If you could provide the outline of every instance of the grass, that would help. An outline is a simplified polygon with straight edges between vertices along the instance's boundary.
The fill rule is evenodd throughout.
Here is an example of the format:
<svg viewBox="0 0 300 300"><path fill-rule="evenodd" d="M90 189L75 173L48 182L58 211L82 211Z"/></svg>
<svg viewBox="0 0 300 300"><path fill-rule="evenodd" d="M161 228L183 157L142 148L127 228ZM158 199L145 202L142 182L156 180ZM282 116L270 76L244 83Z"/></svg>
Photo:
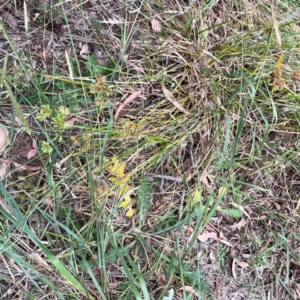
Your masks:
<svg viewBox="0 0 300 300"><path fill-rule="evenodd" d="M107 3L102 1L40 1L37 9L32 2L26 6L30 19L22 17L23 7L11 0L4 8L14 17L17 10L19 42L11 29L10 21L1 15L0 28L7 43L7 49L0 49L2 98L0 111L1 123L10 131L10 142L0 161L7 169L0 182L0 265L0 293L3 299L293 299L299 298L299 177L299 28L297 18L300 7L297 1L275 1L271 4L260 1L229 1L225 3L211 1L201 4L196 1L151 1ZM28 160L26 155L33 146L33 140L37 142L37 154ZM160 24L161 30L153 31L153 19Z"/></svg>

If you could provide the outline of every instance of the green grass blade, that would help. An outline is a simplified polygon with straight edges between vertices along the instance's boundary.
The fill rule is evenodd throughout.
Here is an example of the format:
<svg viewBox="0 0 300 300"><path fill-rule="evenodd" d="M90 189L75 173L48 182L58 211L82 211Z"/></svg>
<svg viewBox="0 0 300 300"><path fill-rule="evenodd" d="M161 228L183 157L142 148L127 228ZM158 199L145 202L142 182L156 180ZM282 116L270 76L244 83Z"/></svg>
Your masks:
<svg viewBox="0 0 300 300"><path fill-rule="evenodd" d="M31 131L29 127L29 125L24 116L16 99L10 87L10 86L6 80L4 80L4 84L8 92L14 108L17 114L17 115L22 123L22 124L24 127L26 132L30 135L31 135Z"/></svg>
<svg viewBox="0 0 300 300"><path fill-rule="evenodd" d="M8 54L6 54L4 59L1 75L0 84L0 88L3 88L4 82L6 76L7 66L8 58Z"/></svg>
<svg viewBox="0 0 300 300"><path fill-rule="evenodd" d="M128 252L121 243L117 243L120 245L117 245L116 240L115 242L114 238L110 238L110 240L120 260L128 279L130 283L130 287L132 291L136 297L136 299L139 299L150 300L150 296L144 279L138 268L130 256ZM135 284L132 278L133 276L137 278L140 284L142 292L143 292L144 298L141 297L140 293L137 289ZM133 270L131 271L128 267L124 259L124 254L126 256ZM121 253L119 249L121 249L123 253L125 254Z"/></svg>

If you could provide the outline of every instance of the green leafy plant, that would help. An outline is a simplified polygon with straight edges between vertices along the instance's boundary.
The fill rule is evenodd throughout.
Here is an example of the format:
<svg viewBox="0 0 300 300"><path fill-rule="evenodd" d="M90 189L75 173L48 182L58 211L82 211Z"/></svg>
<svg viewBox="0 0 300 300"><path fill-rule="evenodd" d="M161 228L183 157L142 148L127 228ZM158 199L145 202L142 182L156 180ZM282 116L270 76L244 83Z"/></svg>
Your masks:
<svg viewBox="0 0 300 300"><path fill-rule="evenodd" d="M149 209L151 205L150 200L151 199L152 187L153 183L151 183L148 177L143 177L140 181L140 186L137 190L136 192L138 197L138 210L139 226L142 226L145 222Z"/></svg>
<svg viewBox="0 0 300 300"><path fill-rule="evenodd" d="M202 278L201 275L200 270L191 265L186 263L182 265L182 272L188 284L196 289L200 290L204 293L210 293L212 292L209 285L207 281Z"/></svg>
<svg viewBox="0 0 300 300"><path fill-rule="evenodd" d="M91 22L95 30L101 30L103 26L102 26L101 22L100 22L97 20L93 18L91 18Z"/></svg>
<svg viewBox="0 0 300 300"><path fill-rule="evenodd" d="M243 213L238 209L234 208L223 208L225 209L220 209L220 212L236 219L237 220L239 220L242 216Z"/></svg>
<svg viewBox="0 0 300 300"><path fill-rule="evenodd" d="M41 121L45 120L45 119L50 117L53 111L52 110L49 105L43 105L41 108L40 112L37 115L37 119Z"/></svg>
<svg viewBox="0 0 300 300"><path fill-rule="evenodd" d="M87 60L85 68L86 68L85 75L86 76L93 76L97 74L99 74L105 76L109 79L113 78L112 77L116 72L117 64L113 61L111 59L107 65L107 66L102 65L98 63L97 58L95 55L89 55Z"/></svg>
<svg viewBox="0 0 300 300"><path fill-rule="evenodd" d="M40 75L36 75L36 81L39 85L44 95L42 104L47 104L53 107L59 105L68 106L71 112L77 112L78 108L86 105L88 100L85 89L87 89L94 84L92 84L77 80L71 80L63 76L58 71L52 76L47 75L42 71ZM116 72L116 64L111 60L106 67L98 63L96 55L89 55L84 67L84 75L88 77L102 76L110 80ZM23 90L28 90L28 84L21 82L19 88L19 96L18 101L21 103L36 105L40 104L40 100L38 96L34 91L27 95L22 93ZM98 92L96 96L96 103L103 103L107 98L107 96L111 96L112 94L111 90L107 89ZM80 76L79 66L76 58L70 57L69 59L73 75ZM44 78L49 78L51 79L45 82Z"/></svg>
<svg viewBox="0 0 300 300"><path fill-rule="evenodd" d="M50 154L49 155L53 152L53 149L49 142L45 141L42 141L41 148L42 152L46 154Z"/></svg>
<svg viewBox="0 0 300 300"><path fill-rule="evenodd" d="M55 127L56 127L61 131L63 131L67 126L66 119L64 118L66 118L65 114L61 113L62 112L57 112L55 116L54 116L52 120Z"/></svg>

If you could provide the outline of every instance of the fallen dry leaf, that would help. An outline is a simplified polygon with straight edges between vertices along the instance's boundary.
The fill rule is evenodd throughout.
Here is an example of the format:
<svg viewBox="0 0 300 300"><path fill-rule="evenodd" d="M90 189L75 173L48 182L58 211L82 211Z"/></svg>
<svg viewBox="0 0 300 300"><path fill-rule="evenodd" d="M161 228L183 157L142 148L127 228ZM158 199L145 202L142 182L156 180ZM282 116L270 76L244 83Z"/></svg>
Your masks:
<svg viewBox="0 0 300 300"><path fill-rule="evenodd" d="M5 177L7 169L8 164L7 164L6 160L2 160L2 162L0 159L0 180L1 180Z"/></svg>
<svg viewBox="0 0 300 300"><path fill-rule="evenodd" d="M239 222L231 226L228 226L232 229L240 229L246 225L247 222L243 217Z"/></svg>
<svg viewBox="0 0 300 300"><path fill-rule="evenodd" d="M209 224L208 223L205 227L205 230L210 231L215 231L215 228ZM222 238L221 235L220 237Z"/></svg>
<svg viewBox="0 0 300 300"><path fill-rule="evenodd" d="M220 238L220 242L230 247L234 246L229 242L227 240L221 239Z"/></svg>
<svg viewBox="0 0 300 300"><path fill-rule="evenodd" d="M216 257L213 251L210 251L209 256L209 257L211 261L211 262L215 262L216 261Z"/></svg>
<svg viewBox="0 0 300 300"><path fill-rule="evenodd" d="M216 25L217 25L222 23L222 19L219 17L217 17L214 23Z"/></svg>
<svg viewBox="0 0 300 300"><path fill-rule="evenodd" d="M170 91L164 87L162 87L163 92L165 96L167 99L168 100L176 107L182 112L188 115L190 114L182 105L170 96Z"/></svg>
<svg viewBox="0 0 300 300"><path fill-rule="evenodd" d="M192 226L184 225L184 229L190 234L193 234L194 230L194 228Z"/></svg>
<svg viewBox="0 0 300 300"><path fill-rule="evenodd" d="M0 127L0 153L2 153L5 149L7 144L8 136L8 132L6 128L2 127Z"/></svg>
<svg viewBox="0 0 300 300"><path fill-rule="evenodd" d="M50 50L46 50L42 52L42 56L45 62L47 59L47 54L49 51Z"/></svg>
<svg viewBox="0 0 300 300"><path fill-rule="evenodd" d="M155 32L160 32L161 30L161 25L159 21L155 18L153 18L151 22L152 28Z"/></svg>
<svg viewBox="0 0 300 300"><path fill-rule="evenodd" d="M164 286L167 282L166 277L161 268L158 268L158 270L155 270L155 275L157 279L156 281L159 287L160 286Z"/></svg>
<svg viewBox="0 0 300 300"><path fill-rule="evenodd" d="M187 233L189 237L188 238L188 243L192 240L193 236L194 228L192 226L184 225L184 228Z"/></svg>
<svg viewBox="0 0 300 300"><path fill-rule="evenodd" d="M16 167L23 171L35 171L43 169L41 168L43 167L38 167L32 166L22 165L12 160L9 160L8 162L13 164Z"/></svg>
<svg viewBox="0 0 300 300"><path fill-rule="evenodd" d="M220 240L219 241L224 244L230 247L234 246L227 240L227 239L223 233L221 229L221 231L219 233Z"/></svg>
<svg viewBox="0 0 300 300"><path fill-rule="evenodd" d="M198 297L199 295L198 291L197 293L195 289L192 288L194 287L189 286L185 286L182 288L179 289L182 290L184 289L186 292L192 293L195 297Z"/></svg>
<svg viewBox="0 0 300 300"><path fill-rule="evenodd" d="M234 257L232 264L232 274L235 279L237 277L235 267L236 260Z"/></svg>
<svg viewBox="0 0 300 300"><path fill-rule="evenodd" d="M80 52L80 56L82 56L84 54L88 53L88 46L85 44L83 44Z"/></svg>
<svg viewBox="0 0 300 300"><path fill-rule="evenodd" d="M69 56L70 56L72 48L71 49L71 44L68 44L65 48L65 53Z"/></svg>
<svg viewBox="0 0 300 300"><path fill-rule="evenodd" d="M236 259L236 263L242 268L249 268L249 265L246 263L240 260Z"/></svg>
<svg viewBox="0 0 300 300"><path fill-rule="evenodd" d="M15 19L12 14L11 14L8 12L2 11L0 17L1 15L2 20L9 25L9 27L15 31L17 30L17 23Z"/></svg>
<svg viewBox="0 0 300 300"><path fill-rule="evenodd" d="M202 175L200 179L201 182L210 190L211 190L211 186L208 180L208 177L204 175Z"/></svg>
<svg viewBox="0 0 300 300"><path fill-rule="evenodd" d="M141 91L136 91L138 92L135 92L128 97L118 108L115 115L115 121L116 121L122 109L133 100L141 94Z"/></svg>
<svg viewBox="0 0 300 300"><path fill-rule="evenodd" d="M34 157L37 153L37 144L35 140L33 139L32 149L27 153L27 159L29 160Z"/></svg>
<svg viewBox="0 0 300 300"><path fill-rule="evenodd" d="M79 119L75 117L73 117L69 119L65 122L70 126L71 126L75 124L75 122Z"/></svg>
<svg viewBox="0 0 300 300"><path fill-rule="evenodd" d="M248 268L249 266L248 264L239 260L235 258L234 257L232 264L232 273L234 278L237 278L236 271L236 264L237 264L242 268Z"/></svg>
<svg viewBox="0 0 300 300"><path fill-rule="evenodd" d="M28 255L39 263L39 265L40 265L44 268L48 270L52 270L51 269L48 263L42 258L40 254L36 253L33 253Z"/></svg>
<svg viewBox="0 0 300 300"><path fill-rule="evenodd" d="M214 232L210 232L204 231L202 234L197 237L198 240L202 242L206 242L209 238L215 239L213 240L219 241L219 237L218 239L217 233Z"/></svg>
<svg viewBox="0 0 300 300"><path fill-rule="evenodd" d="M163 296L163 300L172 300L174 296L174 289L173 288L171 289L167 292L166 293L164 297Z"/></svg>
<svg viewBox="0 0 300 300"><path fill-rule="evenodd" d="M36 13L34 13L32 18L33 22L36 22L38 18L40 15L40 13L38 12Z"/></svg>
<svg viewBox="0 0 300 300"><path fill-rule="evenodd" d="M227 239L222 230L221 231L220 229L219 234L220 239L222 239L227 240Z"/></svg>

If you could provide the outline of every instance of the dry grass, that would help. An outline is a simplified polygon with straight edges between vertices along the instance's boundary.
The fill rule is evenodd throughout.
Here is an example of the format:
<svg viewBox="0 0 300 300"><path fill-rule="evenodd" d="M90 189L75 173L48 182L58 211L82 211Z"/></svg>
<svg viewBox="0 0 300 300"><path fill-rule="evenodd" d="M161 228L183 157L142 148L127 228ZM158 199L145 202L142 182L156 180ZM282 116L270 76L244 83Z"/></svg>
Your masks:
<svg viewBox="0 0 300 300"><path fill-rule="evenodd" d="M10 131L11 143L0 160L7 168L0 184L1 251L0 262L0 295L5 299L171 299L168 294L174 293L173 299L293 299L300 298L299 273L299 133L299 28L297 17L300 6L296 1L270 3L265 1L184 1L116 1L67 1L27 1L28 31L25 30L24 4L9 0L1 9L3 41L0 51L1 65L7 60L6 72L2 72L0 121ZM34 139L38 145L38 154L28 161L27 155ZM110 73L105 78L93 76L106 68ZM59 107L70 108L68 116L58 111ZM2 80L12 88L13 95L9 95ZM119 208L120 204L133 200L124 210ZM25 118L32 134L26 133ZM133 217L125 216L132 210L136 211ZM155 32L154 25L162 27Z"/></svg>

